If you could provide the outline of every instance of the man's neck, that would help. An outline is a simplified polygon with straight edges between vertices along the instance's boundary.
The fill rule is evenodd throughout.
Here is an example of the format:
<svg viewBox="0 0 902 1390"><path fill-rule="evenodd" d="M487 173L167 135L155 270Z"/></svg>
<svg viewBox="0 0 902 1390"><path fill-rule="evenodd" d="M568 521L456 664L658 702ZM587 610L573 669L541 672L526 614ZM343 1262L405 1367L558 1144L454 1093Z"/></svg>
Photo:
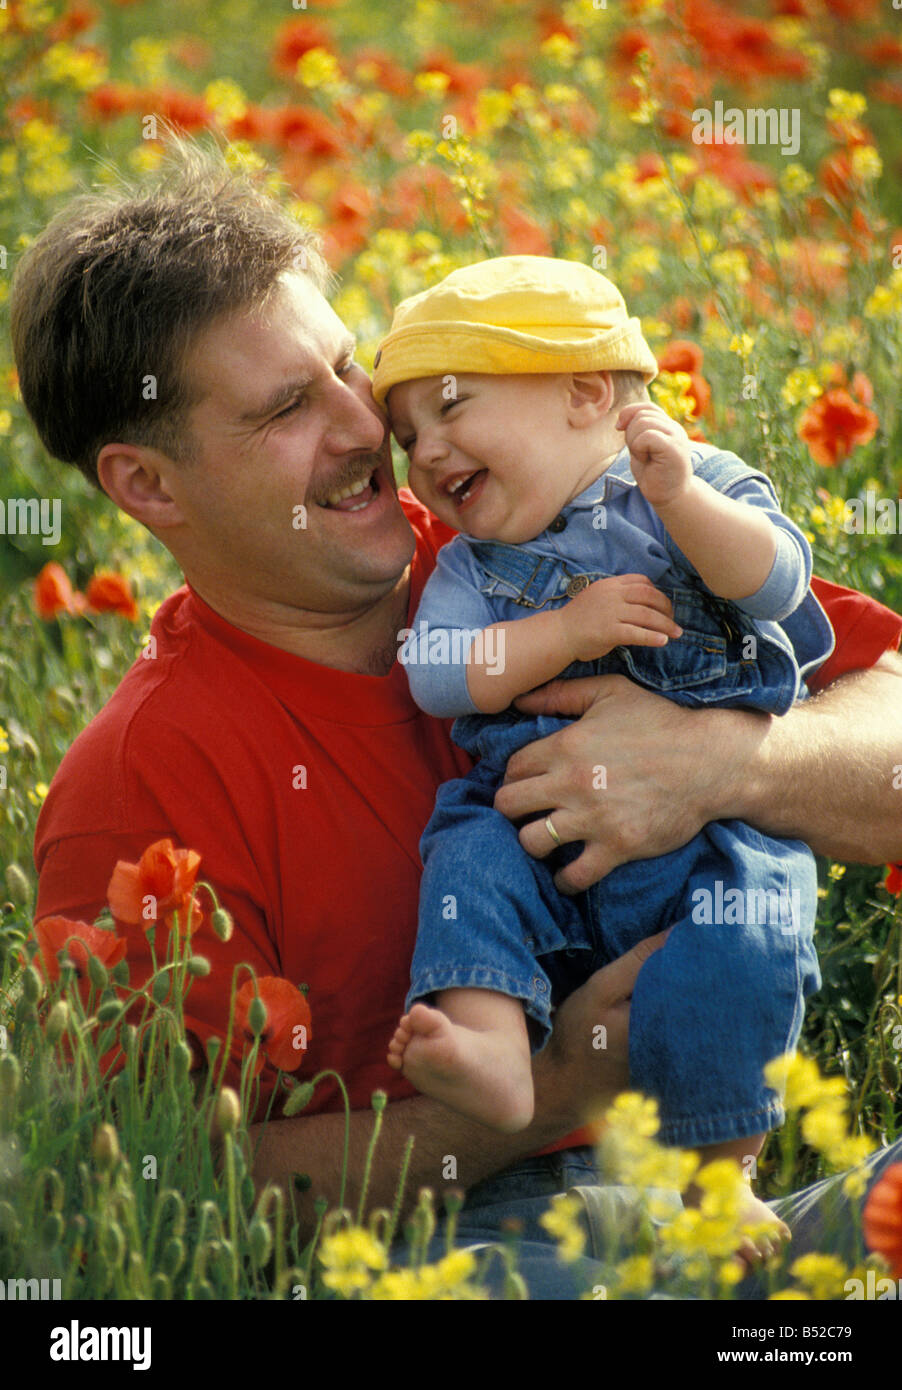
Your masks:
<svg viewBox="0 0 902 1390"><path fill-rule="evenodd" d="M356 673L384 677L390 672L399 651L397 634L406 627L410 592L410 571L409 566L393 589L373 604L346 613L312 614L286 605L254 601L217 594L186 576L191 586L203 601L227 622L261 641L316 664Z"/></svg>

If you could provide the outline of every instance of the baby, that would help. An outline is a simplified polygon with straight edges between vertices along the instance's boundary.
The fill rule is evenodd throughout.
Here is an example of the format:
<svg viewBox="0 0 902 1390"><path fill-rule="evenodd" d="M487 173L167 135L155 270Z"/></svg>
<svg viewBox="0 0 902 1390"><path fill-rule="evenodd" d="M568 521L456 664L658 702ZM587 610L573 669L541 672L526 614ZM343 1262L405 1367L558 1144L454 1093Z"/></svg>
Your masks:
<svg viewBox="0 0 902 1390"><path fill-rule="evenodd" d="M514 826L492 806L510 755L526 744L566 726L567 721L525 715L511 706L518 696L553 678L618 673L683 705L741 707L782 714L807 693L802 679L833 650L833 630L808 587L812 562L805 538L781 511L770 481L729 453L696 443L646 395L657 363L614 285L586 265L519 255L467 267L400 305L375 361L374 398L387 402L394 434L410 459L409 485L423 503L461 533L442 550L400 654L417 704L436 717L456 716L453 738L478 760L468 776L443 785L421 843L424 871L411 988L387 1058L423 1092L493 1128L515 1132L533 1118L531 1052L545 1046L555 1005L596 970L649 935L670 927L667 943L642 966L631 1001L630 1064L633 1085L660 1101L662 1141L741 1161L746 1175L767 1131L783 1121L780 1099L763 1082L764 1065L797 1044L806 997L821 983L812 941L817 887L813 855L803 843L767 837L740 821L710 823L684 847L661 857L622 865L578 897L559 894L552 875L581 852L562 812L546 816L547 858L526 854ZM777 1223L749 1189L749 1216ZM606 769L596 764L585 772L603 797Z"/></svg>

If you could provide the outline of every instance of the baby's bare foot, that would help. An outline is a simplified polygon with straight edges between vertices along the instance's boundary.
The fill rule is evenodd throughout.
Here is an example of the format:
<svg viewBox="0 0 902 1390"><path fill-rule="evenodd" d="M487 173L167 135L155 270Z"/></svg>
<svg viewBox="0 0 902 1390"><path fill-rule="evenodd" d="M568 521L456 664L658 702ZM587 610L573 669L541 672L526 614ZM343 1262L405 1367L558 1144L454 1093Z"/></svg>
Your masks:
<svg viewBox="0 0 902 1390"><path fill-rule="evenodd" d="M400 1021L389 1045L387 1063L402 1072L420 1090L452 1108L501 1132L518 1132L532 1121L534 1102L529 1054L516 1039L503 1030L478 1031L452 1022L442 1011L417 1002Z"/></svg>
<svg viewBox="0 0 902 1390"><path fill-rule="evenodd" d="M791 1229L760 1199L749 1189L741 1208L740 1223L744 1226L755 1226L756 1232L746 1236L738 1252L739 1257L749 1268L753 1268L773 1258L792 1237Z"/></svg>

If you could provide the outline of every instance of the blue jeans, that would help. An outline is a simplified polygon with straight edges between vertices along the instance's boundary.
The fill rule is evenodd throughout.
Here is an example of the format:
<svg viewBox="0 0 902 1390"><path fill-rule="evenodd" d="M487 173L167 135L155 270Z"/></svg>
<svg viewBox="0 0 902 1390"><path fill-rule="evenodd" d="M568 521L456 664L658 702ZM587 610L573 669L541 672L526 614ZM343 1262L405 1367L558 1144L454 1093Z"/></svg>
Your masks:
<svg viewBox="0 0 902 1390"><path fill-rule="evenodd" d="M567 897L556 890L552 875L581 849L571 844L545 860L535 860L520 847L517 828L492 806L509 757L516 748L563 726L560 720L499 718L491 729L491 750L466 777L443 784L420 845L423 862L418 933L406 1006L448 988L482 988L522 1000L536 1051L548 1041L553 1008L594 972L652 934L670 927L668 941L642 966L632 998L630 1022L631 1085L659 1101L662 1142L691 1148L764 1133L782 1123L783 1111L776 1093L764 1084L763 1069L773 1057L794 1049L801 1029L805 997L821 984L813 940L817 888L814 857L802 842L768 838L739 820L711 823L684 846L664 856L622 865L580 896Z"/></svg>
<svg viewBox="0 0 902 1390"><path fill-rule="evenodd" d="M472 1188L459 1215L454 1248L500 1244L506 1226L517 1225L517 1267L533 1300L574 1300L605 1286L605 1259L617 1246L619 1259L631 1253L629 1240L636 1225L638 1207L633 1189L600 1184L591 1148L580 1147L522 1161ZM790 1226L793 1236L787 1255L788 1264L807 1252L834 1254L850 1264L861 1258L862 1244L856 1204L842 1193L843 1173L769 1204ZM539 1217L549 1209L551 1196L572 1188L580 1188L585 1208L582 1223L587 1235L586 1255L570 1265L559 1261L555 1240L539 1224ZM889 1164L902 1162L901 1141L866 1160L870 1188ZM503 1265L500 1256L486 1256L485 1280L495 1298L504 1298ZM746 1300L767 1298L768 1287L759 1275L750 1275L738 1286L737 1295ZM427 1250L427 1260L434 1261L446 1254L447 1244L443 1221ZM406 1248L398 1245L392 1254L399 1263L406 1262ZM680 1208L679 1193L665 1194L674 1212ZM777 1286L785 1287L791 1281L785 1276Z"/></svg>

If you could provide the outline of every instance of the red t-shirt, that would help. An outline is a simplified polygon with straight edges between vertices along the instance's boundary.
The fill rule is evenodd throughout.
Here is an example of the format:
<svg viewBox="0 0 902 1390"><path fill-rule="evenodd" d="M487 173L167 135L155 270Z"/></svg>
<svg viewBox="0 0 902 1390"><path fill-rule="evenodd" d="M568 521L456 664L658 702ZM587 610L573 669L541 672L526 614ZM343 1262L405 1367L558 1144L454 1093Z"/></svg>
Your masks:
<svg viewBox="0 0 902 1390"><path fill-rule="evenodd" d="M135 863L149 844L166 836L202 855L200 876L211 881L237 924L230 943L195 938L195 948L212 960L212 973L192 982L186 1024L201 1041L226 1031L232 967L245 960L259 973L308 983L314 1040L297 1076L332 1068L345 1079L353 1109L366 1108L376 1087L398 1100L416 1092L384 1059L405 998L416 931L420 862L417 847L440 783L469 769L470 759L449 740L450 723L427 716L412 701L400 663L383 679L316 665L250 636L222 619L187 587L165 601L152 624L157 658L137 660L103 710L73 743L54 779L38 822L34 857L40 875L37 913L91 921L105 907L107 886L117 859ZM828 678L873 661L900 638L902 619L861 596L817 582L817 591L838 631ZM454 534L403 489L401 502L418 538L411 583L410 623L439 548ZM149 974L149 954L143 930L124 926L133 984ZM341 1097L331 1079L320 1084L306 1113L338 1109Z"/></svg>

